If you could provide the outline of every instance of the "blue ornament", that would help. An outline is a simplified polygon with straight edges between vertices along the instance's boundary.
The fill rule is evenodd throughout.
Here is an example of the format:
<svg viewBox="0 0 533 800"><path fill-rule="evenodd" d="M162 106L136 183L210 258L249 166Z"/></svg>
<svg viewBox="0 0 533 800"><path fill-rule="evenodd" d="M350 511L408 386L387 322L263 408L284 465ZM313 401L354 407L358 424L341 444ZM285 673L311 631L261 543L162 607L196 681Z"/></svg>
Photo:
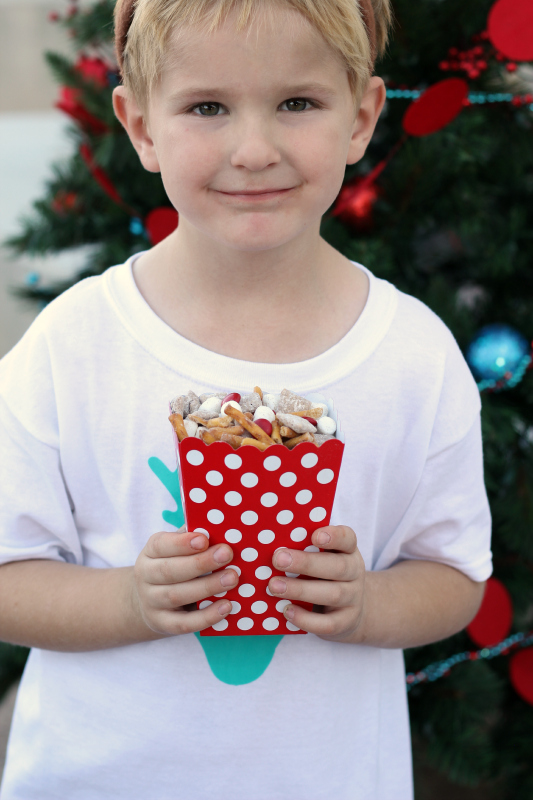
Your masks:
<svg viewBox="0 0 533 800"><path fill-rule="evenodd" d="M494 387L499 381L515 385L521 379L531 360L531 353L530 344L524 336L509 326L501 324L494 324L482 328L471 343L466 354L466 359L475 376L481 379L483 386L478 384L480 388Z"/></svg>
<svg viewBox="0 0 533 800"><path fill-rule="evenodd" d="M32 287L30 286L35 286L40 280L40 274L36 272L31 272L26 275L25 282L27 286Z"/></svg>
<svg viewBox="0 0 533 800"><path fill-rule="evenodd" d="M131 219L129 228L131 233L135 235L141 235L145 234L145 229L142 220L139 218L135 217Z"/></svg>

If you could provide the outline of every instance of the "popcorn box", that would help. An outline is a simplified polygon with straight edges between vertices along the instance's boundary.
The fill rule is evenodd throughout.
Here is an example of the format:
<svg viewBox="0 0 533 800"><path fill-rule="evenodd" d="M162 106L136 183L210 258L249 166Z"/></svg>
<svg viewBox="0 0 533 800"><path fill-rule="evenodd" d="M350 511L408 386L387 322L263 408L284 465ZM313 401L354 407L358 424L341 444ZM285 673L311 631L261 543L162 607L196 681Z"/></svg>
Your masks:
<svg viewBox="0 0 533 800"><path fill-rule="evenodd" d="M208 536L211 544L229 543L235 555L230 564L219 569L235 569L240 576L238 586L197 603L199 609L224 596L233 604L229 616L199 634L204 636L275 635L305 633L284 617L283 608L292 601L273 597L268 588L268 581L273 575L297 576L293 573L280 571L273 567L272 558L275 551L283 547L318 552L319 548L311 545L311 535L318 528L329 524L344 450L344 441L337 422L337 437L318 446L309 442L303 442L290 449L280 444L272 445L263 452L249 445L235 450L226 442L205 443L196 437L186 437L180 444L174 430L174 435L186 531L200 531ZM336 419L332 402L318 395L306 395L310 401L328 403L330 416ZM312 610L312 604L300 602L300 606Z"/></svg>

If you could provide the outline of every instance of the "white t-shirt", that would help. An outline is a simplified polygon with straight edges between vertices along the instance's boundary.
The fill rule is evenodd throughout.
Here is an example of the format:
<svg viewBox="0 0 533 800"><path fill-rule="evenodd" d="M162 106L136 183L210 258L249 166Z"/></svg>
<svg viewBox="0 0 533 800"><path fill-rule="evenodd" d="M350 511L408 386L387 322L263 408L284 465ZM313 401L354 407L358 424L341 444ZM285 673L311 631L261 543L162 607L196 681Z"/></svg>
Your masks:
<svg viewBox="0 0 533 800"><path fill-rule="evenodd" d="M98 568L130 566L155 531L176 529L177 472L167 402L179 393L229 390L249 393L255 385L275 394L285 387L301 394L321 392L335 401L346 444L331 522L354 528L367 570L383 570L403 559L425 559L453 566L480 583L491 575L490 514L484 486L478 388L450 331L428 307L367 271L371 291L362 315L342 340L318 357L294 364L251 363L215 354L183 338L151 311L134 282L131 259L74 286L46 307L16 346L0 363L0 563L32 558L53 559ZM191 634L100 651L73 653L32 650L19 688L0 800L214 800L413 800L410 736L403 651L329 642L312 635L216 638Z"/></svg>

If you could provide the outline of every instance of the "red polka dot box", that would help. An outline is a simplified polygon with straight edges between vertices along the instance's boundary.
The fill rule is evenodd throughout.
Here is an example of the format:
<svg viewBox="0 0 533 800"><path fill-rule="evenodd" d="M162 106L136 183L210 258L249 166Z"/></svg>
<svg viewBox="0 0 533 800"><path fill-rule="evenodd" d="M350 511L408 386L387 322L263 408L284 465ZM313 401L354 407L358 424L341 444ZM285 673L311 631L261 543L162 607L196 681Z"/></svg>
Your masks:
<svg viewBox="0 0 533 800"><path fill-rule="evenodd" d="M212 544L229 542L235 555L232 561L225 569L235 569L240 577L237 587L197 603L199 609L223 596L232 602L232 612L224 619L199 633L203 636L271 635L305 633L284 617L283 609L290 601L273 597L268 588L269 578L278 575L296 576L274 569L272 562L273 553L281 547L313 551L320 550L311 544L311 535L318 528L329 524L344 450L343 438L338 426L337 438L326 441L320 446L310 442L303 442L290 449L281 444L271 445L263 452L249 445L234 450L226 441L207 444L195 437L186 437L180 444L173 430L185 519L185 530L204 532ZM328 403L331 417L336 418L332 402L315 394L306 396L309 400ZM301 606L312 610L312 604L301 602Z"/></svg>

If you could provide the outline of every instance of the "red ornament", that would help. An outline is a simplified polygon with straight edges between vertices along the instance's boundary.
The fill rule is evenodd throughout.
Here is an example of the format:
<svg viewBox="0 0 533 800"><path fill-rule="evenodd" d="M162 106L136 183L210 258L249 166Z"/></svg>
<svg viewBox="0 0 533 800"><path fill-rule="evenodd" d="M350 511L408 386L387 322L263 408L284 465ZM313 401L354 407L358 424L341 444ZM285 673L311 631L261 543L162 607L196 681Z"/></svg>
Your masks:
<svg viewBox="0 0 533 800"><path fill-rule="evenodd" d="M54 212L61 216L62 216L75 209L78 201L78 195L74 192L67 192L63 190L59 190L50 204Z"/></svg>
<svg viewBox="0 0 533 800"><path fill-rule="evenodd" d="M488 17L488 33L492 44L508 58L520 61L528 61L533 59L533 3L529 0L497 0L490 10Z"/></svg>
<svg viewBox="0 0 533 800"><path fill-rule="evenodd" d="M510 661L509 669L511 682L516 692L528 703L533 705L533 648L524 648L513 655Z"/></svg>
<svg viewBox="0 0 533 800"><path fill-rule="evenodd" d="M110 179L101 167L96 164L91 148L86 144L80 144L80 154L90 171L96 181L108 196L118 204L132 212L122 199Z"/></svg>
<svg viewBox="0 0 533 800"><path fill-rule="evenodd" d="M513 62L508 62L506 65L506 67L507 71L511 72L515 72L517 69L517 64Z"/></svg>
<svg viewBox="0 0 533 800"><path fill-rule="evenodd" d="M363 177L358 177L342 187L332 214L348 224L352 224L357 228L362 230L370 228L372 224L372 217L373 205L382 192L375 184L370 175Z"/></svg>
<svg viewBox="0 0 533 800"><path fill-rule="evenodd" d="M108 86L108 74L110 69L100 58L91 58L81 55L74 65L74 69L85 78L88 82L92 82L102 88Z"/></svg>
<svg viewBox="0 0 533 800"><path fill-rule="evenodd" d="M156 245L168 236L177 228L179 217L178 213L174 208L168 207L159 207L154 209L149 213L144 221L145 227L152 245Z"/></svg>
<svg viewBox="0 0 533 800"><path fill-rule="evenodd" d="M497 644L508 636L511 628L513 612L511 596L505 586L498 579L492 578L488 579L482 604L475 618L466 628L468 635L479 647L490 647Z"/></svg>
<svg viewBox="0 0 533 800"><path fill-rule="evenodd" d="M454 120L462 110L464 102L468 95L468 85L464 80L457 78L450 78L439 82L430 87L416 100L408 107L403 118L403 127L406 133L415 136L425 136L438 131Z"/></svg>
<svg viewBox="0 0 533 800"><path fill-rule="evenodd" d="M105 133L109 130L108 126L99 119L90 113L80 101L82 93L79 89L64 86L61 89L59 100L54 105L79 123L81 128L92 134L97 135Z"/></svg>

